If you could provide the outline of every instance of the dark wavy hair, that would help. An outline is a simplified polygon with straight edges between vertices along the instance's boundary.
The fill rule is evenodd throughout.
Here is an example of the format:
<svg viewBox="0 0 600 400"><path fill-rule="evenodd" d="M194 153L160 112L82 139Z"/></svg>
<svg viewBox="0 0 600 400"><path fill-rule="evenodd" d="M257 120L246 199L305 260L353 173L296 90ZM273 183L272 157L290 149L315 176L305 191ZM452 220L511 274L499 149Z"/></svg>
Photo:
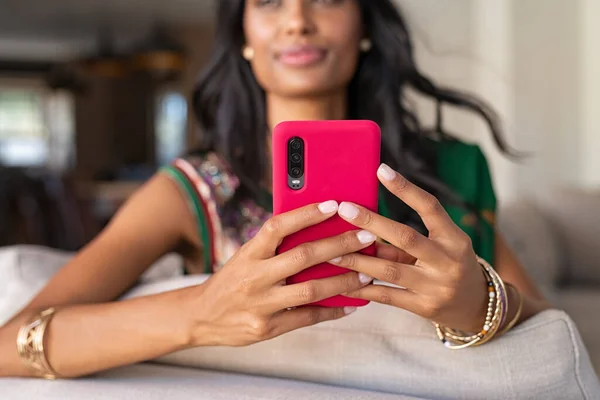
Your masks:
<svg viewBox="0 0 600 400"><path fill-rule="evenodd" d="M446 104L465 108L481 116L487 122L498 147L507 154L511 153L501 133L497 116L491 107L476 97L454 90L437 86L419 71L415 62L411 40L405 21L397 7L389 0L358 0L366 34L373 43L371 51L361 55L357 69L348 89L347 119L368 119L378 123L382 132L382 161L397 169L409 179L435 195L441 200L470 208L436 177L436 155L426 137L433 132L442 136L444 140L454 140L441 131L441 105ZM269 168L266 142L268 135L265 106L265 93L257 82L249 64L240 54L245 41L243 27L244 0L220 0L214 45L210 59L200 78L193 97L193 107L203 131L203 148L217 151L227 159L242 182L240 196L257 195L261 192L258 182L262 181ZM422 129L416 116L407 106L403 94L408 87L438 102L438 128L428 133ZM424 230L421 220L416 214L393 196L385 194L393 218Z"/></svg>

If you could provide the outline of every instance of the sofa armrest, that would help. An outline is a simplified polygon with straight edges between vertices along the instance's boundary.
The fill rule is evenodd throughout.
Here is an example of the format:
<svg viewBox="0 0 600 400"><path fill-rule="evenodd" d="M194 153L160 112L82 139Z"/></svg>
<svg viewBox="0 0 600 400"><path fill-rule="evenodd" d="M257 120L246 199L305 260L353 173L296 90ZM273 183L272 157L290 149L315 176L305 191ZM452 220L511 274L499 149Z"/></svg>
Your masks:
<svg viewBox="0 0 600 400"><path fill-rule="evenodd" d="M461 399L515 399L534 392L537 398L568 399L600 399L600 383L591 365L588 353L572 320L562 311L548 310L533 317L502 337L483 346L460 351L447 350L439 341L430 322L403 310L372 303L348 317L295 331L266 342L240 348L216 347L204 347L182 351L160 358L158 363L284 378L407 395L420 398ZM164 287L154 283L152 290L138 290L138 294L148 295L154 292L201 283L202 277L185 277L165 283Z"/></svg>

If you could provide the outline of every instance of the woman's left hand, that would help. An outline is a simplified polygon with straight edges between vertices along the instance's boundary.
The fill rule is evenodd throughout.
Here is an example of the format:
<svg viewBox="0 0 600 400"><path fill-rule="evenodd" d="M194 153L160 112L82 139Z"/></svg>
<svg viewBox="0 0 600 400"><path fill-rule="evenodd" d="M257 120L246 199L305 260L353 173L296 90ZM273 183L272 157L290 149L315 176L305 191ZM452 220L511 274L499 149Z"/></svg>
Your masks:
<svg viewBox="0 0 600 400"><path fill-rule="evenodd" d="M413 184L383 163L378 172L379 179L386 188L418 213L429 231L429 237L424 236L409 226L393 221L352 203L341 203L338 214L351 224L369 231L390 244L378 243L377 258L354 253L332 261L332 263L403 288L380 285L370 285L346 295L350 297L359 298L402 308L443 325L469 332L479 332L486 316L488 294L486 280L479 265L469 236L455 224L435 197Z"/></svg>

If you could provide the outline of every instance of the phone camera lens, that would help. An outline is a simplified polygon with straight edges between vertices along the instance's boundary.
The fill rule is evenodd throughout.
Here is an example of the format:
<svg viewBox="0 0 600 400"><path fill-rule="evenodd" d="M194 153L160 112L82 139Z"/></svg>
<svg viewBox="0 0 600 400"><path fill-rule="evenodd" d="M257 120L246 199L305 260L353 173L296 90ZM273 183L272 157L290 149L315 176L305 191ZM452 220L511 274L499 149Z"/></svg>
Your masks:
<svg viewBox="0 0 600 400"><path fill-rule="evenodd" d="M292 168L291 172L291 176L294 178L299 178L301 176L301 172L302 173L300 168L294 167L296 168Z"/></svg>
<svg viewBox="0 0 600 400"><path fill-rule="evenodd" d="M300 154L294 153L291 157L291 161L294 163L299 163L301 161L301 157Z"/></svg>
<svg viewBox="0 0 600 400"><path fill-rule="evenodd" d="M299 150L301 148L301 144L300 140L296 139L293 139L291 142L291 148L295 150Z"/></svg>

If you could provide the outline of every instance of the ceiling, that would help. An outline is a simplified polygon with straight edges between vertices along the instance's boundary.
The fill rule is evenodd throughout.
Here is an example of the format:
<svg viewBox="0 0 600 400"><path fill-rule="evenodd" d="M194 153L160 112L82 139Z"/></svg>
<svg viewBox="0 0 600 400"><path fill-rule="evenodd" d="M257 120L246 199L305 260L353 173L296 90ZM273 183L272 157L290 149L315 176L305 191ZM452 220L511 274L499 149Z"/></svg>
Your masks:
<svg viewBox="0 0 600 400"><path fill-rule="evenodd" d="M108 27L118 33L130 33L146 29L158 20L169 23L184 24L196 24L205 23L213 18L214 0L0 0L0 38L36 39L63 38L85 38L96 35L101 26Z"/></svg>

